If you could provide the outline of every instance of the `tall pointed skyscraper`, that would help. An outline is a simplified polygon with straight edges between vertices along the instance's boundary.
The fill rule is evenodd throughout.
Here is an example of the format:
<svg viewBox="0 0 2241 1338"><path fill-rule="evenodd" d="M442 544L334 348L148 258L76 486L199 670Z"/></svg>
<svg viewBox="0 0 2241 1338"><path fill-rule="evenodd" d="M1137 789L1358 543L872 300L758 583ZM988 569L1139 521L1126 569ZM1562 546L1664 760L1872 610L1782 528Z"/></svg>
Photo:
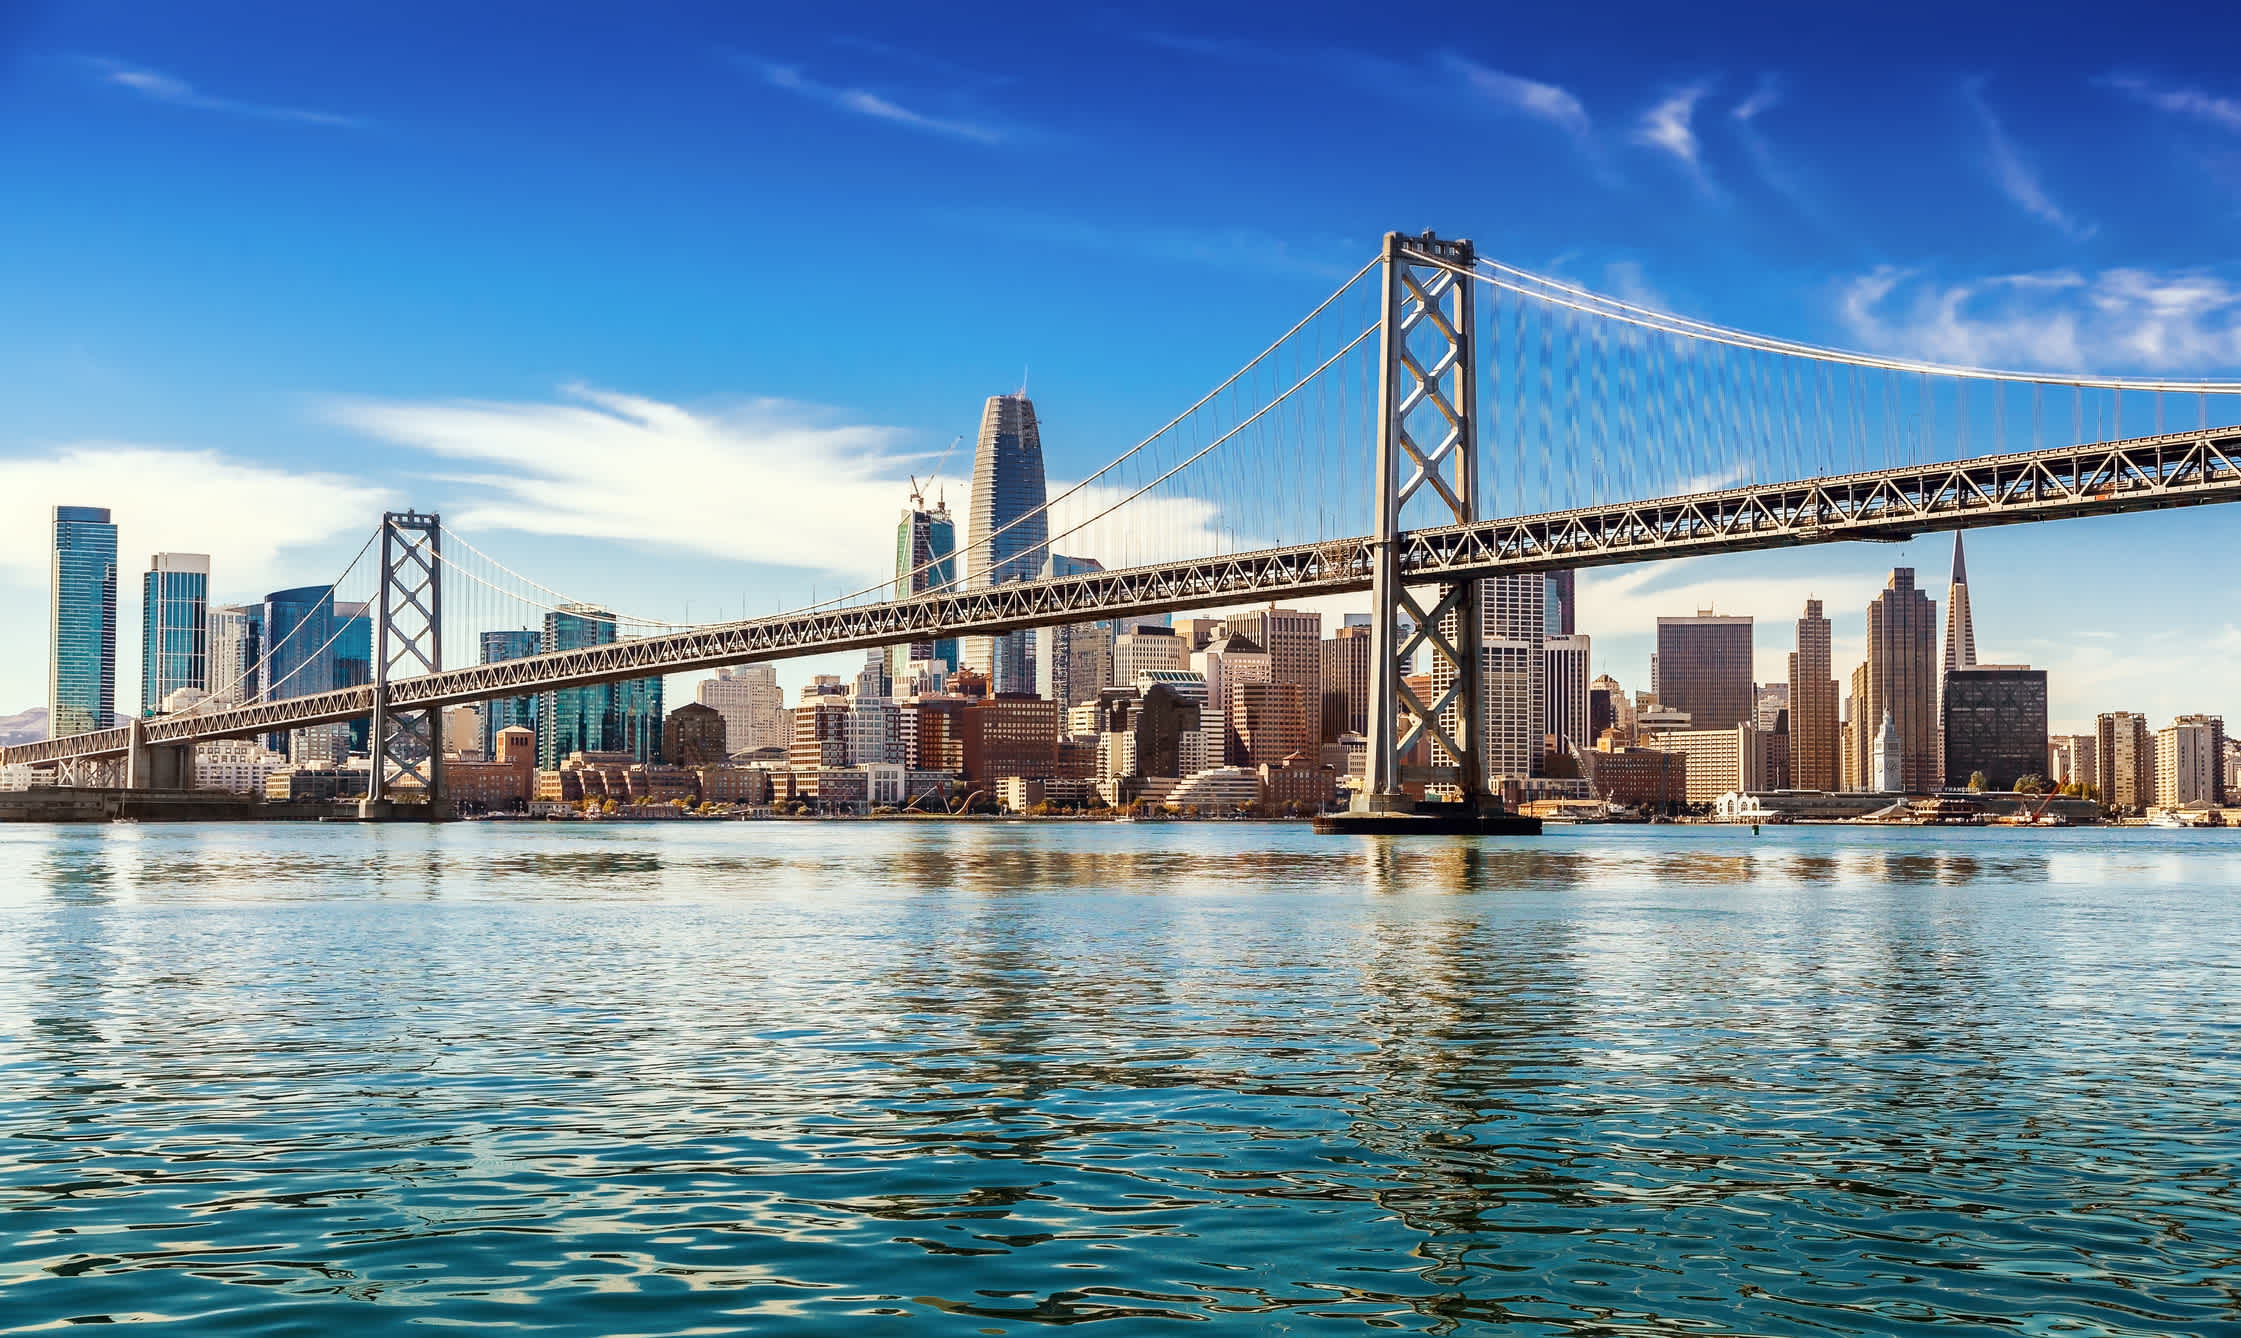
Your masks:
<svg viewBox="0 0 2241 1338"><path fill-rule="evenodd" d="M1023 393L992 397L987 401L975 456L966 566L968 588L978 589L1041 577L1047 560L1048 533L1046 484L1039 432L1033 403ZM1031 632L1015 632L1003 636L962 638L960 653L965 667L988 674L991 692L1035 693L1035 660Z"/></svg>
<svg viewBox="0 0 2241 1338"><path fill-rule="evenodd" d="M1945 671L1975 666L1977 662L1962 536L1958 531L1955 536L1945 635L1943 666Z"/></svg>

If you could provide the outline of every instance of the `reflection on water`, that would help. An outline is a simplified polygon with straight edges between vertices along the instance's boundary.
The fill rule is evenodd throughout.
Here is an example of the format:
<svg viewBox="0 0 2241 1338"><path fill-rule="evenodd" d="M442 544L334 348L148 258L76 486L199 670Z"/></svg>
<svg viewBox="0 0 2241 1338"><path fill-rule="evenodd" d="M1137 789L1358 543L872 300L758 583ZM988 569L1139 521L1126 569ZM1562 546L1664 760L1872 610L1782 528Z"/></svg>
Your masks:
<svg viewBox="0 0 2241 1338"><path fill-rule="evenodd" d="M557 828L481 824L447 828L0 828L1 1330L117 1319L194 1332L372 1332L430 1322L559 1333L993 1331L1094 1321L1119 1334L1184 1321L1242 1332L1881 1333L1903 1325L2112 1334L2233 1332L2241 1216L2232 1167L2240 1066L2241 839L2220 833L1573 829L1528 842L1365 841L1264 826L803 824Z"/></svg>

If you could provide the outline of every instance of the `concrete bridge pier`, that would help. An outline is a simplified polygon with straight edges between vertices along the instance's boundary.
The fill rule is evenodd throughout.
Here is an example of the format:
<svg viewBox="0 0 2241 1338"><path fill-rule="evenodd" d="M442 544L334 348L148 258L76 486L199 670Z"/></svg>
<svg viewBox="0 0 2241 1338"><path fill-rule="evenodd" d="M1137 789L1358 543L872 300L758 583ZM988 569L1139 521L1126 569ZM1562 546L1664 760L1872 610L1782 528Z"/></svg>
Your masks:
<svg viewBox="0 0 2241 1338"><path fill-rule="evenodd" d="M144 719L136 717L130 721L128 749L125 758L124 789L190 790L194 788L195 770L195 748L194 744L154 745L147 743Z"/></svg>

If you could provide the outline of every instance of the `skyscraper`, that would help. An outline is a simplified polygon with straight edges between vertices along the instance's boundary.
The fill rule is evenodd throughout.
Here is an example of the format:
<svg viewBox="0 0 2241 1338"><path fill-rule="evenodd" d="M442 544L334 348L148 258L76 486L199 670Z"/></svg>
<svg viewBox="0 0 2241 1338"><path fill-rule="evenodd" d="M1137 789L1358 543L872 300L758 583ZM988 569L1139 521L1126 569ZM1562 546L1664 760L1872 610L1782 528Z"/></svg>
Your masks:
<svg viewBox="0 0 2241 1338"><path fill-rule="evenodd" d="M1042 451L1034 407L1024 393L991 397L986 403L975 459L966 580L970 588L981 589L1040 577L1046 564L1048 535L1047 498ZM1035 689L1031 633L1021 631L994 637L963 638L960 651L964 666L988 675L992 693L1033 693Z"/></svg>
<svg viewBox="0 0 2241 1338"><path fill-rule="evenodd" d="M1570 636L1576 634L1576 573L1570 569L1546 573L1544 629L1547 636Z"/></svg>
<svg viewBox="0 0 2241 1338"><path fill-rule="evenodd" d="M944 501L938 500L933 509L927 509L921 493L913 492L910 505L903 510L897 533L894 594L897 598L954 587L956 578L955 523ZM910 661L938 660L945 663L944 674L959 668L957 639L942 639L910 643L893 648L891 674L898 681L906 680ZM736 751L744 749L738 738L732 739Z"/></svg>
<svg viewBox="0 0 2241 1338"><path fill-rule="evenodd" d="M143 583L143 651L141 715L158 714L169 694L183 688L209 691L207 605L209 557L202 554L159 553L152 556Z"/></svg>
<svg viewBox="0 0 2241 1338"><path fill-rule="evenodd" d="M1654 690L1661 705L1690 713L1692 730L1727 729L1752 721L1754 714L1753 619L1748 616L1725 616L1704 611L1692 617L1658 617Z"/></svg>
<svg viewBox="0 0 2241 1338"><path fill-rule="evenodd" d="M260 699L262 677L257 668L263 652L263 608L262 604L210 606L207 617L207 690L216 705L239 705Z"/></svg>
<svg viewBox="0 0 2241 1338"><path fill-rule="evenodd" d="M1956 669L1974 666L1977 662L1962 535L1955 532L1944 647L1943 670L1948 673Z"/></svg>
<svg viewBox="0 0 2241 1338"><path fill-rule="evenodd" d="M2152 804L2154 796L2154 744L2144 715L2121 711L2101 714L2097 717L2096 760L2098 797L2103 806L2121 811L2139 811Z"/></svg>
<svg viewBox="0 0 2241 1338"><path fill-rule="evenodd" d="M340 688L365 685L373 681L373 655L372 616L368 602L338 601L335 605L336 630L334 645L333 687ZM369 752L371 719L362 717L345 725L351 751Z"/></svg>
<svg viewBox="0 0 2241 1338"><path fill-rule="evenodd" d="M1325 741L1335 741L1342 733L1366 734L1370 669L1371 629L1366 625L1349 624L1336 629L1332 637L1321 642L1323 696L1322 731Z"/></svg>
<svg viewBox="0 0 2241 1338"><path fill-rule="evenodd" d="M536 729L538 698L532 695L492 699L485 703L482 722L482 744L485 758L497 758L496 734L501 730L512 727ZM537 630L525 628L482 632L479 636L479 663L486 665L524 658L540 653L542 638Z"/></svg>
<svg viewBox="0 0 2241 1338"><path fill-rule="evenodd" d="M1838 718L1838 686L1833 677L1831 661L1831 626L1818 599L1809 599L1796 625L1796 650L1789 655L1790 776L1794 788L1835 791L1844 783L1839 775Z"/></svg>
<svg viewBox="0 0 2241 1338"><path fill-rule="evenodd" d="M696 690L698 702L718 710L725 717L728 743L735 754L771 747L791 747L791 725L784 712L782 691L777 682L775 665L753 664L719 669L714 679L701 681Z"/></svg>
<svg viewBox="0 0 2241 1338"><path fill-rule="evenodd" d="M1064 707L1097 700L1099 692L1110 684L1115 633L1113 624L1092 622L1040 629L1036 645L1036 680L1043 695ZM1049 556L1044 575L1054 578L1082 575L1104 570L1096 559L1073 557L1054 553Z"/></svg>
<svg viewBox="0 0 2241 1338"><path fill-rule="evenodd" d="M552 690L539 695L537 729L539 770L555 770L571 752L630 752L640 762L658 761L663 710L662 678L658 677ZM616 638L616 621L613 612L590 605L569 605L545 615L541 651L547 653L611 644Z"/></svg>
<svg viewBox="0 0 2241 1338"><path fill-rule="evenodd" d="M1552 635L1544 639L1542 649L1545 704L1545 750L1561 755L1591 748L1594 742L1589 699L1591 638L1585 635Z"/></svg>
<svg viewBox="0 0 2241 1338"><path fill-rule="evenodd" d="M1548 584L1542 574L1482 577L1476 584L1480 605L1481 706L1478 743L1486 782L1497 783L1505 777L1527 778L1539 772L1547 723L1546 686L1543 644L1546 637ZM1443 657L1433 657L1430 688L1436 694L1446 692L1454 676ZM1443 746L1431 745L1434 765L1453 765ZM1453 618L1443 620L1442 633L1452 638L1460 634ZM1441 725L1452 730L1456 723L1453 707L1441 713Z"/></svg>
<svg viewBox="0 0 2241 1338"><path fill-rule="evenodd" d="M263 624L266 631L262 699L276 701L328 691L335 687L336 631L332 587L302 587L268 593L263 605ZM321 757L331 757L336 751L347 751L349 730L343 726L338 740L327 726L314 727L320 732L312 744ZM309 760L295 737L304 730L267 735L267 747L285 753L300 764Z"/></svg>
<svg viewBox="0 0 2241 1338"><path fill-rule="evenodd" d="M1855 704L1862 728L1879 731L1888 715L1898 740L1900 788L1910 793L1931 793L1943 784L1943 752L1937 725L1937 603L1916 587L1913 568L1894 568L1885 589L1867 608L1866 700ZM1875 734L1862 739L1872 747Z"/></svg>
<svg viewBox="0 0 2241 1338"><path fill-rule="evenodd" d="M54 506L52 513L52 590L50 628L49 732L53 738L111 726L115 708L117 569L117 530L106 507Z"/></svg>

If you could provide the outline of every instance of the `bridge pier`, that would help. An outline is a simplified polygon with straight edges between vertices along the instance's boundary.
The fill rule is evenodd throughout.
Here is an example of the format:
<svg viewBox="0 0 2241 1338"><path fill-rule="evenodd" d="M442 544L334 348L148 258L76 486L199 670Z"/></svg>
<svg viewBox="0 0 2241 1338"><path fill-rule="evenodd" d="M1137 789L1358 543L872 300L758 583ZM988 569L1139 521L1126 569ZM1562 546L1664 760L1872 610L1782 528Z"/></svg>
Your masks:
<svg viewBox="0 0 2241 1338"><path fill-rule="evenodd" d="M145 720L135 716L128 725L128 746L124 761L123 789L190 790L194 788L195 748L194 744L152 745L146 742Z"/></svg>

